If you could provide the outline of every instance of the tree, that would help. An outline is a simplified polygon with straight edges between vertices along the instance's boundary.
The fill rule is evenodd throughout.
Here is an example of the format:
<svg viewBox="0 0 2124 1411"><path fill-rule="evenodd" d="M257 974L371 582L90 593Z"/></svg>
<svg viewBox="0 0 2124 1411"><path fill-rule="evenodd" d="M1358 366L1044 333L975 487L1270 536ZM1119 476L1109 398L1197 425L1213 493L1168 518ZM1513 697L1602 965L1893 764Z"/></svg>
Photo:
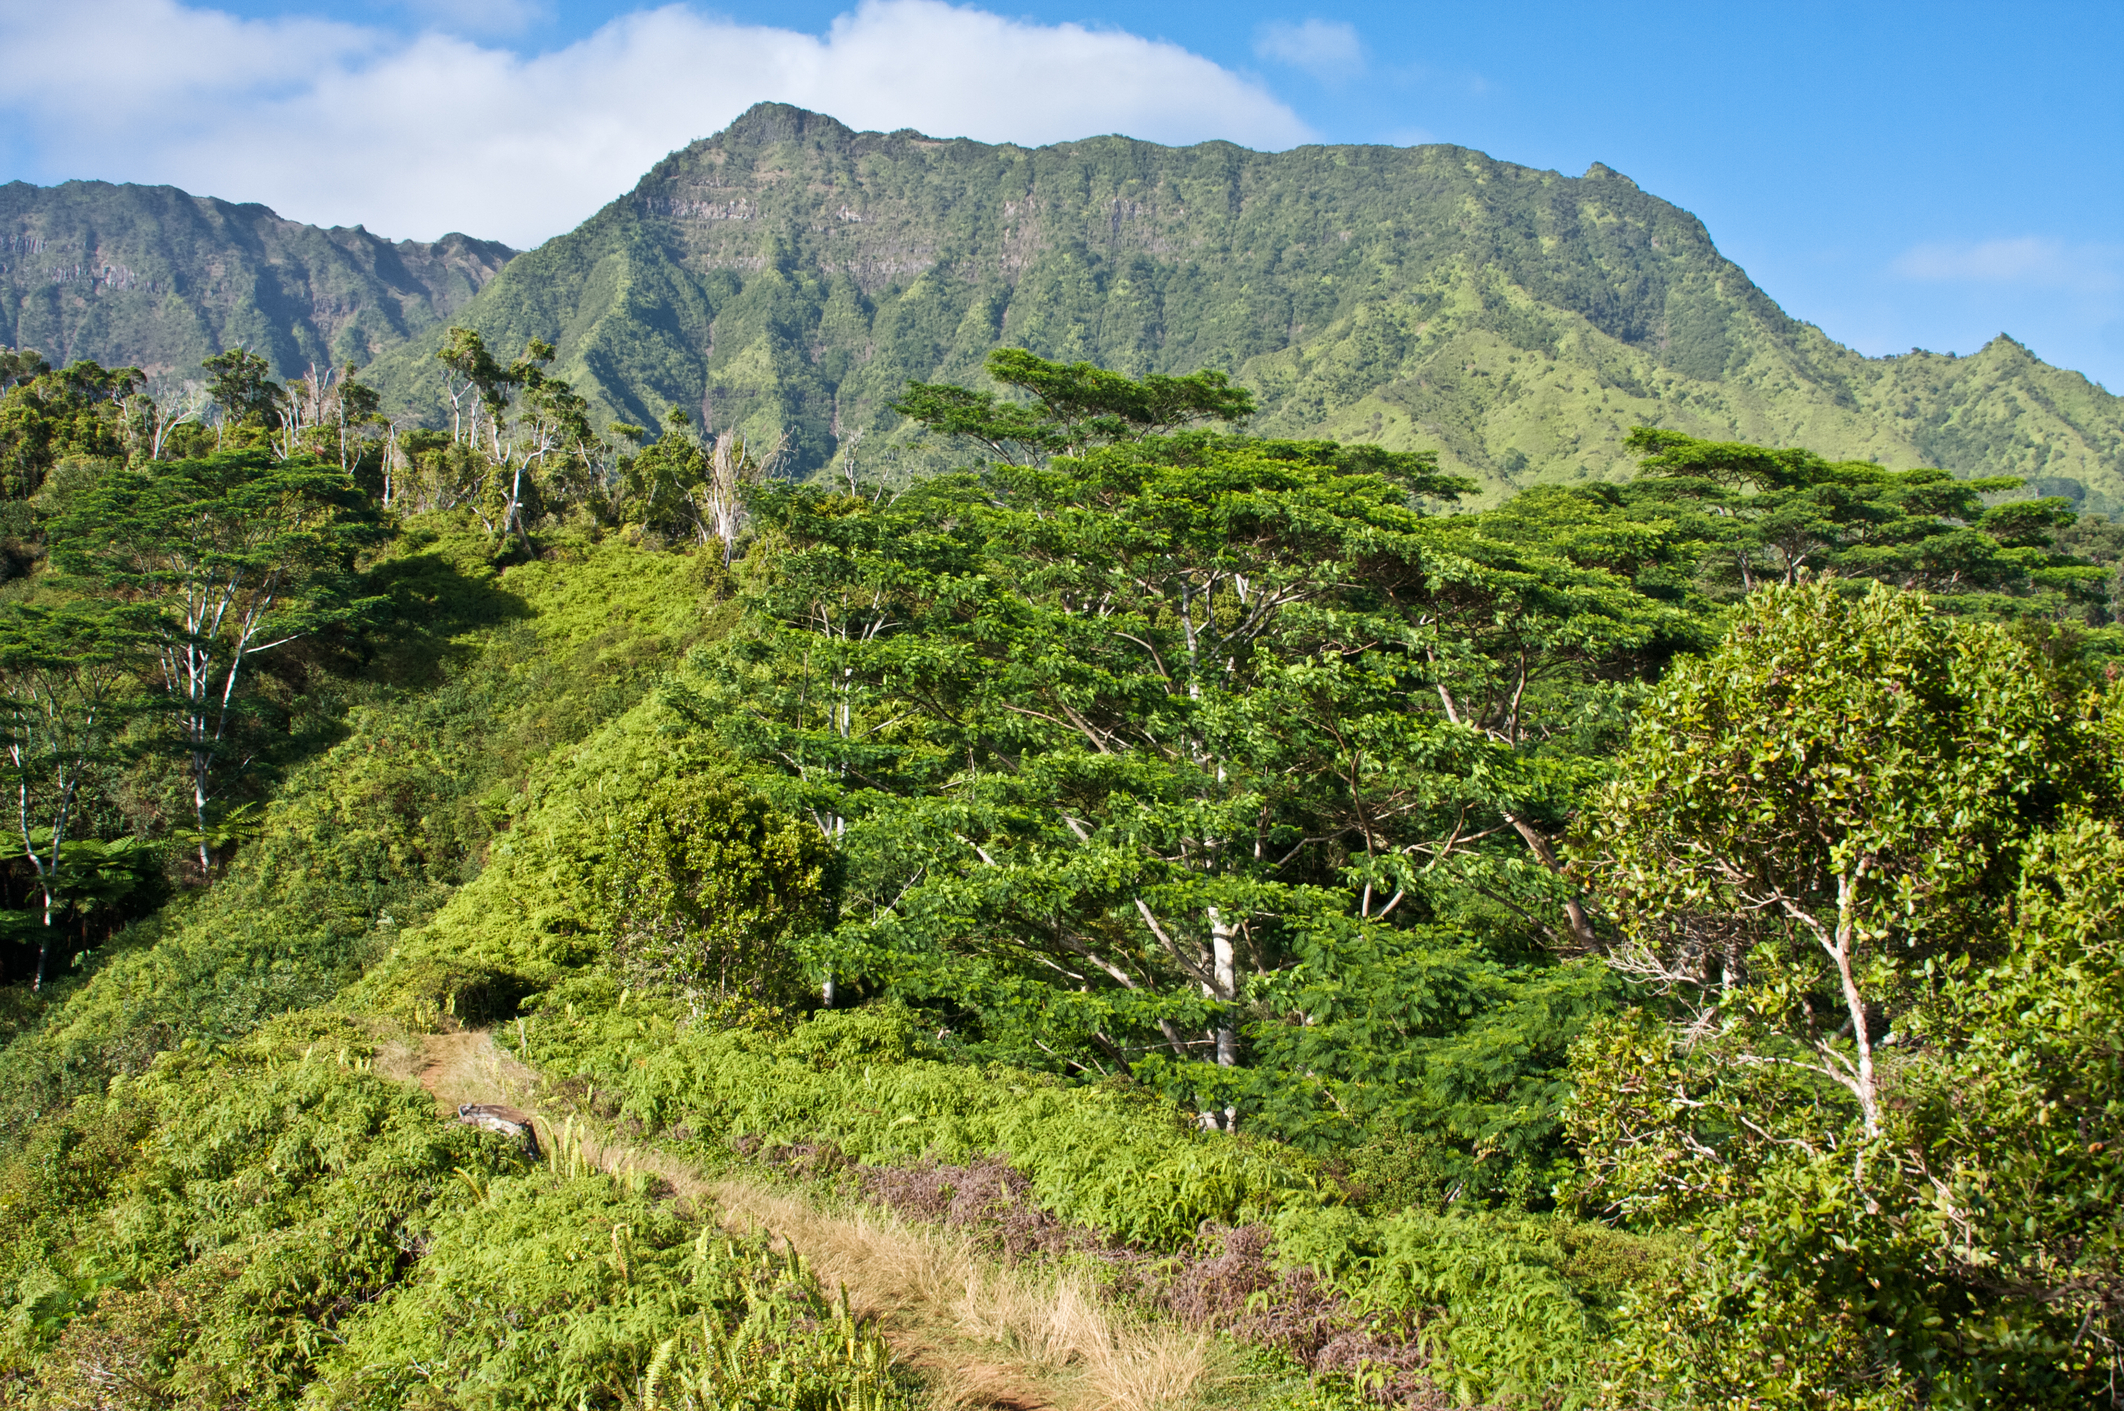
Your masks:
<svg viewBox="0 0 2124 1411"><path fill-rule="evenodd" d="M40 354L28 348L16 349L0 347L0 394L51 371L49 364Z"/></svg>
<svg viewBox="0 0 2124 1411"><path fill-rule="evenodd" d="M1748 604L1721 649L1705 660L1679 662L1641 713L1584 837L1585 868L1628 937L1612 962L1654 982L1682 1006L1689 1025L1720 1036L1738 1067L1794 1069L1847 1094L1866 1142L1883 1134L1883 1090L1877 1048L1922 986L1925 964L1963 951L2025 838L2069 804L2090 802L2103 792L2072 684L2035 645L1994 628L1954 628L1920 598L1879 587L1852 601L1821 581L1765 593ZM1850 1138L1833 1120L1809 1140L1830 1148Z"/></svg>
<svg viewBox="0 0 2124 1411"><path fill-rule="evenodd" d="M2071 816L2029 841L2005 913L2001 946L1954 969L1912 1031L1937 1060L1925 1075L1917 1118L1933 1141L1919 1176L1926 1189L1919 1234L1941 1273L1985 1300L1991 1317L1965 1317L1966 1357L2030 1362L2054 1401L2068 1403L2124 1376L2124 1093L2118 1035L2124 1032L2124 836L2113 821Z"/></svg>
<svg viewBox="0 0 2124 1411"><path fill-rule="evenodd" d="M1749 593L1771 582L1791 586L1805 573L1876 579L1904 589L1964 597L1994 612L2054 611L2099 599L2107 571L2057 549L2056 535L2078 517L2064 498L2013 500L1986 508L1985 497L2019 489L2025 482L2012 475L1962 479L1943 469L1923 467L1897 472L1867 461L1831 462L1808 450L1713 442L1658 428L1638 427L1625 444L1643 454L1644 477L1629 486L1625 496L1654 512L1682 510L1703 539L1705 569Z"/></svg>
<svg viewBox="0 0 2124 1411"><path fill-rule="evenodd" d="M379 414L381 394L357 380L357 368L350 362L340 369L310 367L307 375L287 382L281 425L271 444L284 460L306 453L337 461L343 473L352 476L375 427L385 421Z"/></svg>
<svg viewBox="0 0 2124 1411"><path fill-rule="evenodd" d="M946 384L911 383L892 409L934 431L974 440L1002 462L1018 463L1058 454L1074 455L1095 446L1171 432L1199 421L1244 422L1254 411L1251 392L1231 386L1223 373L1205 370L1182 378L1156 374L1137 380L1085 363L1059 365L1018 349L1003 348L991 353L985 365L991 377L1029 397L1028 403L999 402L995 395Z"/></svg>
<svg viewBox="0 0 2124 1411"><path fill-rule="evenodd" d="M999 466L868 499L793 488L761 497L762 535L744 626L711 661L710 697L697 705L742 755L786 774L788 807L807 810L850 854L848 915L837 935L848 974L886 975L901 993L956 1004L998 1050L1097 1071L1151 1066L1220 1125L1253 1081L1241 1075L1243 1026L1263 984L1354 927L1345 955L1412 944L1432 925L1464 919L1573 946L1572 903L1543 832L1568 816L1579 777L1559 730L1615 677L1627 680L1687 636L1685 616L1640 592L1629 575L1657 553L1646 533L1577 562L1541 549L1540 514L1488 531L1479 517L1426 517L1411 501L1458 491L1427 458L1321 443L1255 441L1196 432L1119 442L1041 467ZM1588 530L1592 500L1558 500Z"/></svg>
<svg viewBox="0 0 2124 1411"><path fill-rule="evenodd" d="M352 596L351 556L376 533L346 475L309 458L282 462L253 450L147 467L114 469L53 525L52 561L83 587L136 608L188 767L202 873L214 866L207 821L234 717L241 707L247 662L363 610Z"/></svg>
<svg viewBox="0 0 2124 1411"><path fill-rule="evenodd" d="M41 894L34 988L41 989L55 946L55 915L74 888L75 834L85 776L112 759L138 666L134 636L120 614L92 601L53 610L13 603L0 610L0 739L15 803L17 833Z"/></svg>
<svg viewBox="0 0 2124 1411"><path fill-rule="evenodd" d="M1689 1222L1699 1237L1700 1266L1625 1320L1648 1330L1625 1359L1663 1405L1679 1380L1708 1403L1747 1392L1767 1405L1875 1394L1882 1405L2079 1404L2098 1365L2082 1336L2110 1308L2088 1291L2115 1288L2114 1238L2093 1234L2073 1183L2102 1167L2114 1052L2064 1053L2116 1001L2101 977L2113 904L2091 881L2115 855L2116 770L2103 701L2071 654L2041 630L1945 617L1924 598L1876 585L1855 598L1834 582L1801 581L1748 600L1717 652L1673 668L1644 707L1576 842L1583 875L1620 930L1607 960L1647 1001L1594 1027L1579 1041L1569 1122L1583 1164L1578 1197L1623 1218ZM2030 1143L2060 1119L2055 1142Z"/></svg>
<svg viewBox="0 0 2124 1411"><path fill-rule="evenodd" d="M54 372L38 360L24 360L16 366L17 384L0 396L0 496L23 499L36 492L56 461L72 457L123 459L129 452L128 406L137 396L142 377L136 368L107 369L86 360Z"/></svg>
<svg viewBox="0 0 2124 1411"><path fill-rule="evenodd" d="M667 413L665 433L631 460L627 468L623 512L645 527L659 532L686 535L702 545L719 543L726 566L732 562L747 519L747 500L753 489L765 482L787 449L786 436L762 452L750 445L741 433L726 431L707 441L693 429L691 419L683 409L674 407ZM622 434L639 430L616 423L614 430Z"/></svg>
<svg viewBox="0 0 2124 1411"><path fill-rule="evenodd" d="M446 384L453 408L452 440L482 462L482 494L471 502L492 535L529 544L528 522L542 485L581 492L584 486L568 484L592 472L604 448L588 422L588 405L566 381L549 376L543 369L557 355L553 345L531 339L522 356L505 368L496 361L476 331L453 326L437 356L455 376Z"/></svg>
<svg viewBox="0 0 2124 1411"><path fill-rule="evenodd" d="M212 375L205 392L220 414L217 424L217 450L223 446L230 427L256 437L269 437L281 424L287 393L271 379L271 362L239 346L203 360L202 368Z"/></svg>
<svg viewBox="0 0 2124 1411"><path fill-rule="evenodd" d="M145 442L146 459L160 462L172 448L173 441L180 428L199 425L211 401L202 385L195 381L176 385L151 381L128 401L128 411L137 427L136 440Z"/></svg>

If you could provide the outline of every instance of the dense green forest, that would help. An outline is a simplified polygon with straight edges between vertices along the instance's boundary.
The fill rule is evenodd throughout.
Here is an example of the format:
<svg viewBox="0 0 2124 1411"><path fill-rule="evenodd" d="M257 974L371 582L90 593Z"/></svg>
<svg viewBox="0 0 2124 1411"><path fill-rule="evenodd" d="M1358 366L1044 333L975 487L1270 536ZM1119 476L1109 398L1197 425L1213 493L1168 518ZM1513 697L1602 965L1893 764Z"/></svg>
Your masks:
<svg viewBox="0 0 2124 1411"><path fill-rule="evenodd" d="M1442 470L1476 480L1482 503L1533 483L1628 480L1636 471L1630 431L1648 423L1707 439L1808 446L1831 459L2012 476L2104 515L2124 508L2124 400L2002 336L1969 357L1921 352L1867 359L1788 315L1718 250L1702 222L1601 164L1574 178L1451 146L1316 146L1266 154L1219 142L1179 149L1113 136L1034 149L852 130L828 116L767 103L661 162L585 224L522 255L458 235L424 245L313 227L167 189L90 183L0 187L0 342L147 372L178 387L205 356L244 346L286 378L355 360L407 426L448 414L448 392L434 356L454 323L511 352L538 338L596 415L647 425L678 404L703 427L767 442L787 433L790 468L832 481L851 456L876 480L949 469L955 450L891 411L907 380L988 386L982 360L1000 343L1139 376L1221 368L1257 397L1257 432L1437 453Z"/></svg>
<svg viewBox="0 0 2124 1411"><path fill-rule="evenodd" d="M1536 485L1493 504L1439 456L1367 440L1289 439L1236 380L991 352L978 383L905 382L891 409L954 455L936 474L805 478L790 438L715 428L681 405L642 425L607 422L545 341L501 345L457 325L431 354L450 418L408 431L353 369L288 380L241 348L206 360L201 398L157 399L139 371L0 353L0 721L13 814L0 958L0 1390L32 1407L1934 1407L2115 1405L2124 1314L2119 1221L2124 825L2117 576L2124 532L2022 482L1636 427L1629 479Z"/></svg>

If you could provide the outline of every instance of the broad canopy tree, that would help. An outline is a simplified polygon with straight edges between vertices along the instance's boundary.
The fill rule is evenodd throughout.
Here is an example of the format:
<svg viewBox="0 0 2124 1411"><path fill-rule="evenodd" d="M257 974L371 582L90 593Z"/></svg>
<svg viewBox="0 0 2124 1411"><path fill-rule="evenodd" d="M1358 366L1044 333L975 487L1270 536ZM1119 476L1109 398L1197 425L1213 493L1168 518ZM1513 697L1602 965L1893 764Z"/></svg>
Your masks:
<svg viewBox="0 0 2124 1411"><path fill-rule="evenodd" d="M1074 455L1093 447L1169 433L1200 422L1244 423L1255 411L1250 391L1231 386L1223 373L1207 370L1183 377L1154 374L1138 380L1084 362L1061 366L1020 349L1000 348L989 355L985 369L996 382L1015 390L1024 400L1002 400L995 394L947 384L911 383L892 409L934 432L971 440L1004 464L1033 463L1054 455Z"/></svg>
<svg viewBox="0 0 2124 1411"><path fill-rule="evenodd" d="M1641 475L1620 493L1648 512L1681 515L1701 541L1701 567L1706 576L1749 593L1773 584L1794 585L1802 575L1830 573L1953 598L1966 607L2001 615L2048 614L2099 598L2108 572L2059 549L2056 535L2078 518L2069 501L2059 497L2012 499L1987 506L1986 498L2023 489L2019 476L1961 477L1933 466L1893 472L1871 461L1833 462L1809 450L1710 441L1643 425L1625 443L1641 455Z"/></svg>
<svg viewBox="0 0 2124 1411"><path fill-rule="evenodd" d="M38 956L32 987L41 990L58 945L54 929L62 908L76 890L85 792L92 772L117 760L139 663L138 643L125 614L91 599L52 609L17 603L0 608L0 743L23 857L33 869L41 903L33 937Z"/></svg>
<svg viewBox="0 0 2124 1411"><path fill-rule="evenodd" d="M360 613L365 604L354 596L352 558L378 531L346 474L311 458L281 461L264 452L245 451L174 463L112 469L53 526L52 561L75 585L128 608L154 664L152 669L185 754L200 867L210 872L214 861L209 820L225 775L247 669L256 657Z"/></svg>
<svg viewBox="0 0 2124 1411"><path fill-rule="evenodd" d="M1428 457L1191 431L1152 436L1124 418L1109 440L1039 466L1004 464L869 498L789 488L758 501L770 553L750 563L747 622L711 660L697 710L846 847L851 893L830 961L841 972L957 1004L996 1049L1092 1071L1155 1073L1220 1126L1260 1093L1242 1066L1248 1022L1307 1024L1305 1014L1273 1014L1277 979L1378 944L1394 950L1447 916L1573 948L1585 924L1550 845L1577 785L1569 734L1590 704L1653 667L1692 631L1684 612L1649 588L1662 550L1642 528L1576 535L1582 561L1543 547L1540 509L1492 528L1479 515L1432 519L1417 507L1461 491ZM1603 519L1602 506L1567 496L1547 506L1557 521ZM1343 1101L1323 1079L1310 1087L1321 1107Z"/></svg>

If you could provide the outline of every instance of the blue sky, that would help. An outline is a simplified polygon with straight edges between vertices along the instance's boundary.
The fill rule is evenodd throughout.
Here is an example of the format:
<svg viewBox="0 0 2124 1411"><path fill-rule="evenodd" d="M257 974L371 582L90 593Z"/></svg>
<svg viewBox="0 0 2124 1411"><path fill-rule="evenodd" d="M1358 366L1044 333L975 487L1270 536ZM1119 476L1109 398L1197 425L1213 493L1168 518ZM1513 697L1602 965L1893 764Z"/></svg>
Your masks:
<svg viewBox="0 0 2124 1411"><path fill-rule="evenodd" d="M167 181L204 194L267 202L287 216L427 239L450 227L527 244L562 231L629 186L656 155L716 129L753 100L780 97L871 126L1035 143L1112 131L1179 143L1220 136L1271 149L1303 142L1451 142L1574 175L1599 159L1703 218L1720 247L1786 308L1865 352L1972 351L2000 332L2124 392L2124 4L1522 4L1489 6L1043 3L988 9L924 0L643 7L598 0L415 0L335 6L268 0L201 6L165 0L0 1L0 178Z"/></svg>

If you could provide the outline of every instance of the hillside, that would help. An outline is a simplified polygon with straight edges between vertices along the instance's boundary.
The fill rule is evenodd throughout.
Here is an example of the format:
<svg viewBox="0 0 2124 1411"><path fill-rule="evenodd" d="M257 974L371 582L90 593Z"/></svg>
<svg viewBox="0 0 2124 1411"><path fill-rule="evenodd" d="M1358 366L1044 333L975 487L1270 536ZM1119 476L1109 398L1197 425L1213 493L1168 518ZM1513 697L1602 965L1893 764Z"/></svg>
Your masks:
<svg viewBox="0 0 2124 1411"><path fill-rule="evenodd" d="M719 134L673 154L584 225L510 264L457 316L506 350L535 335L558 341L560 368L607 413L651 425L669 404L696 408L714 424L793 433L801 468L820 468L864 435L866 461L923 460L886 406L909 379L975 381L985 351L1001 342L1136 374L1223 368L1261 394L1257 429L1440 450L1446 466L1501 489L1540 480L1614 476L1631 467L1621 437L1646 420L1698 435L1810 446L1833 457L2024 475L2097 511L2124 506L2124 401L2001 337L1974 356L1864 357L1789 316L1718 251L1700 221L1600 164L1576 179L1444 145L1311 147L1265 154L1218 142L1180 149L1112 136L1036 149L855 130L799 108L760 104ZM377 373L402 408L432 412L437 329L386 355Z"/></svg>
<svg viewBox="0 0 2124 1411"><path fill-rule="evenodd" d="M1076 454L891 487L760 484L740 515L716 509L746 470L677 429L612 477L581 455L519 505L520 423L387 460L330 414L276 425L272 395L163 451L87 375L37 374L0 395L18 458L0 488L13 579L0 596L0 763L18 810L0 905L0 1404L39 1411L141 1408L667 1411L1436 1411L1447 1406L1878 1411L2116 1406L2124 1375L2124 1069L2124 684L2113 575L2053 551L2069 516L2053 501L1983 504L1978 483L1640 431L1655 473L1621 485L1547 485L1450 514L1430 459L1359 446L1147 431L1214 382L1089 377L1016 350L988 364L1005 385L1049 391L1040 411L934 390L921 414Z"/></svg>
<svg viewBox="0 0 2124 1411"><path fill-rule="evenodd" d="M281 218L264 206L193 196L172 187L73 181L47 189L16 181L0 187L0 344L37 349L57 364L85 357L108 366L137 365L152 374L192 374L202 358L240 343L269 357L279 374L295 375L314 360L363 362L446 318L470 299L515 252L498 243L452 234L432 243L389 241L358 227L324 229Z"/></svg>

